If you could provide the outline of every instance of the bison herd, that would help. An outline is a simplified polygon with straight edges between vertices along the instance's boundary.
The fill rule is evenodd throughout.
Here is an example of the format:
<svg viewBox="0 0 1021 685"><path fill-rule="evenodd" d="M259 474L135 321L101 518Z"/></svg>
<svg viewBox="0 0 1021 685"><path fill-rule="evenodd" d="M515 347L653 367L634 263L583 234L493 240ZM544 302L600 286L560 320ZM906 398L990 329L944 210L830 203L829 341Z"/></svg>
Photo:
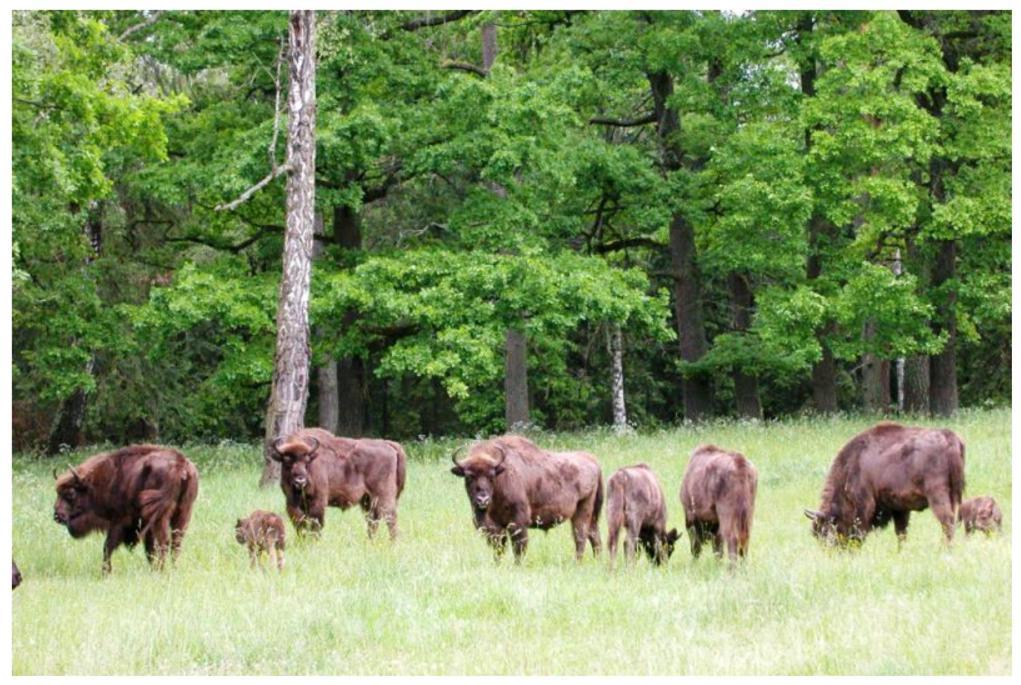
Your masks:
<svg viewBox="0 0 1021 685"><path fill-rule="evenodd" d="M654 564L665 564L681 534L675 528L668 531L666 497L652 469L644 463L618 469L605 483L597 457L584 451L547 452L523 437L508 434L453 453L451 472L464 481L474 524L500 557L510 543L516 562L526 553L529 529L546 530L570 520L576 559L582 559L587 544L596 556L600 551L599 517L606 499L610 566L615 563L622 528L626 560L634 561L640 546ZM965 448L960 438L950 430L906 427L883 422L853 437L838 453L827 476L818 510L806 510L815 537L837 546L860 544L871 530L893 522L899 542L904 540L911 512L931 508L949 543L959 521L967 533L999 531L1003 521L1000 509L990 496L963 501ZM152 445L135 445L92 456L55 478L57 495L53 517L75 539L96 531L105 533L102 572L109 573L115 548L143 543L150 564L157 569L178 556L199 489L196 466L176 449ZM398 501L405 485L407 457L400 444L386 440L342 438L316 427L281 437L272 444L271 457L281 464L280 484L287 513L298 535L316 534L323 528L327 506L346 509L358 503L366 518L370 538L384 521L393 540L398 534ZM691 453L679 491L692 555L697 559L704 543L711 542L716 556L736 562L748 554L758 481L757 468L743 455L704 444ZM258 510L235 524L236 541L247 547L253 568L267 554L280 571L284 566L285 526L278 514ZM12 564L12 586L22 582L17 566Z"/></svg>

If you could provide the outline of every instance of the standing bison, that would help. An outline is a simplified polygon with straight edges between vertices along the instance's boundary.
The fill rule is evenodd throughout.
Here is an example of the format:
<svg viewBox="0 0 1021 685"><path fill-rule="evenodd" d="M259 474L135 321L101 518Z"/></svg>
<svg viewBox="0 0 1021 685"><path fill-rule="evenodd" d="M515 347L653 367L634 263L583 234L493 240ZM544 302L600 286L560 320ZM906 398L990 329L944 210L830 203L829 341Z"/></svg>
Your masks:
<svg viewBox="0 0 1021 685"><path fill-rule="evenodd" d="M685 523L689 536L692 554L698 559L703 544L711 540L717 558L722 556L724 545L731 563L747 556L757 488L757 472L752 463L739 453L724 451L714 445L696 447L686 468L679 496L685 513Z"/></svg>
<svg viewBox="0 0 1021 685"><path fill-rule="evenodd" d="M984 496L965 500L960 506L958 520L963 523L966 534L970 535L977 530L989 534L1002 531L1002 513L996 501L992 497Z"/></svg>
<svg viewBox="0 0 1021 685"><path fill-rule="evenodd" d="M135 445L95 455L58 477L55 471L57 497L54 510L54 520L66 527L72 538L80 538L94 531L106 532L102 566L104 574L111 572L110 558L114 550L122 544L132 547L141 539L144 543L149 562L158 569L163 567L168 549L176 561L198 491L198 473L194 465L178 450L154 445Z"/></svg>
<svg viewBox="0 0 1021 685"><path fill-rule="evenodd" d="M520 436L505 436L474 445L467 456L459 462L453 454L452 474L463 478L473 514L475 527L483 531L500 558L510 537L515 558L518 563L527 549L528 528L547 530L566 520L571 520L577 559L581 560L588 540L595 555L600 549L598 523L603 497L601 471L595 456L584 452L547 452Z"/></svg>
<svg viewBox="0 0 1021 685"><path fill-rule="evenodd" d="M820 539L843 545L852 541L863 542L870 530L885 527L892 519L899 543L905 539L910 513L930 507L942 526L947 543L952 541L958 508L961 504L964 481L965 446L959 437L951 430L908 427L893 423L881 423L853 437L839 452L832 465L823 489L819 511L804 511L812 521L813 534Z"/></svg>
<svg viewBox="0 0 1021 685"><path fill-rule="evenodd" d="M607 482L608 551L611 567L615 563L620 529L624 527L626 532L625 555L627 560L633 562L636 557L639 542L651 560L657 565L665 563L671 555L679 535L676 529L666 530L666 505L662 490L654 474L647 464L643 463L617 470Z"/></svg>
<svg viewBox="0 0 1021 685"><path fill-rule="evenodd" d="M271 457L281 463L281 487L286 499L286 510L298 534L316 533L323 528L326 506L333 506L345 510L357 503L365 514L370 538L374 535L381 520L386 522L392 540L398 536L397 503L405 484L407 456L400 444L387 440L342 438L318 427L300 430L274 442Z"/></svg>

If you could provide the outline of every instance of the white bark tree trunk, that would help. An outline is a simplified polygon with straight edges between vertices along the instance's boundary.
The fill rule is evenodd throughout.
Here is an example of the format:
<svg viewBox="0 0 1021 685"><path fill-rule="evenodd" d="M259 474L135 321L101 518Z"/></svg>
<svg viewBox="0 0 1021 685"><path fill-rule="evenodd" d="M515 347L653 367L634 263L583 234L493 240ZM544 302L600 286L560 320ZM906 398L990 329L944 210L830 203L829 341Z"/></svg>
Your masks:
<svg viewBox="0 0 1021 685"><path fill-rule="evenodd" d="M315 197L315 135L316 113L315 12L311 10L290 11L289 26L288 160L289 170L286 193L286 229L277 317L277 338L271 393L266 419L263 472L260 484L264 486L279 481L279 465L268 456L273 440L303 427L308 391L310 356L308 311L313 245Z"/></svg>
<svg viewBox="0 0 1021 685"><path fill-rule="evenodd" d="M622 333L619 325L614 325L607 331L608 339L608 349L611 361L611 380L613 419L614 430L619 434L628 431L624 386L623 357L623 348Z"/></svg>

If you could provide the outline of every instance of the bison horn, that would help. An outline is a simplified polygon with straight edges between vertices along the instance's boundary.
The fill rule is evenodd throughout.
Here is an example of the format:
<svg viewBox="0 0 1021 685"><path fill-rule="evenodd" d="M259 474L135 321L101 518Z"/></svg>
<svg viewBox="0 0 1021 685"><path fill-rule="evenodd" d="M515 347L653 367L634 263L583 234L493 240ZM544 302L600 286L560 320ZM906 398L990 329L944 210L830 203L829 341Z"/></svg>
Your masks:
<svg viewBox="0 0 1021 685"><path fill-rule="evenodd" d="M58 478L58 474L55 467L54 467L52 472L54 480L57 480Z"/></svg>
<svg viewBox="0 0 1021 685"><path fill-rule="evenodd" d="M461 464L457 461L457 456L466 449L466 445L462 445L457 448L454 451L451 455L451 458L455 466L461 467Z"/></svg>
<svg viewBox="0 0 1021 685"><path fill-rule="evenodd" d="M497 461L493 468L497 468L501 466L505 460L507 456L506 450L502 446L498 444L494 444L494 446L500 453L500 458L498 462Z"/></svg>
<svg viewBox="0 0 1021 685"><path fill-rule="evenodd" d="M313 437L308 438L315 445L311 449L308 454L311 456L313 454L319 449L320 445L319 441Z"/></svg>
<svg viewBox="0 0 1021 685"><path fill-rule="evenodd" d="M284 438L282 436L275 439L272 443L272 447L275 452L279 454L280 452L279 446L283 442Z"/></svg>
<svg viewBox="0 0 1021 685"><path fill-rule="evenodd" d="M805 516L811 520L815 520L821 517L821 513L819 512L807 509L804 509Z"/></svg>
<svg viewBox="0 0 1021 685"><path fill-rule="evenodd" d="M82 481L82 479L79 473L75 468L74 466L70 465L69 464L69 469L76 481Z"/></svg>

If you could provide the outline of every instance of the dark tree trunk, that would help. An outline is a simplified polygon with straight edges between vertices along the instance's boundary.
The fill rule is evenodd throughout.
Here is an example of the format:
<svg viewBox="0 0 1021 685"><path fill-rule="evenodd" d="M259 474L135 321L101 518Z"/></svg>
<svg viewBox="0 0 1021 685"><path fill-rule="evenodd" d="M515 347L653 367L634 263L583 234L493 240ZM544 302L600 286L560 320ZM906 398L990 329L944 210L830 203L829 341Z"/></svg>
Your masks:
<svg viewBox="0 0 1021 685"><path fill-rule="evenodd" d="M65 447L72 448L82 446L85 442L83 428L89 396L80 386L61 402L47 441L47 455L58 454ZM90 248L84 260L83 268L87 269L101 253L102 244L104 201L92 202L89 208L83 229ZM85 364L85 374L92 377L96 361L94 353ZM72 206L71 212L78 211L79 206ZM78 340L71 342L77 347Z"/></svg>
<svg viewBox="0 0 1021 685"><path fill-rule="evenodd" d="M925 355L919 355L906 358L904 372L904 412L928 414L930 410L929 401L930 370L929 357Z"/></svg>
<svg viewBox="0 0 1021 685"><path fill-rule="evenodd" d="M861 388L864 409L869 412L885 412L891 402L890 387L890 361L881 358L872 353L865 353L862 360L862 379ZM865 324L862 337L865 342L875 337L875 322L871 320Z"/></svg>
<svg viewBox="0 0 1021 685"><path fill-rule="evenodd" d="M734 384L737 415L742 418L761 419L763 414L759 396L757 375L735 367L732 373ZM731 307L733 327L736 332L745 333L750 329L754 298L746 278L742 274L732 273L727 277L731 296Z"/></svg>
<svg viewBox="0 0 1021 685"><path fill-rule="evenodd" d="M315 55L315 10L290 11L289 26L288 161L290 165L286 191L286 228L283 257L283 274L280 285L277 318L277 337L270 400L267 410L264 449L264 466L260 484L265 486L279 481L279 463L270 458L271 444L276 437L289 434L303 427L307 401L310 359L308 310L314 229L315 181L316 70Z"/></svg>
<svg viewBox="0 0 1021 685"><path fill-rule="evenodd" d="M696 362L702 358L708 347L704 324L700 277L697 265L693 226L680 211L673 215L670 226L669 245L674 282L676 323L678 331L680 358L687 362ZM668 103L674 89L672 76L665 72L647 73L653 100L661 168L665 175L680 169L682 155L675 137L681 127L678 112ZM697 422L711 414L713 395L710 380L702 374L693 374L682 379L682 397L685 419Z"/></svg>
<svg viewBox="0 0 1021 685"><path fill-rule="evenodd" d="M525 335L522 331L515 329L508 329L506 337L506 349L505 360L506 364L505 385L505 395L506 399L505 414L508 433L529 425L529 406L527 372L527 344Z"/></svg>
<svg viewBox="0 0 1021 685"><path fill-rule="evenodd" d="M338 421L335 433L350 437L362 437L366 430L366 406L368 397L367 378L364 361L360 357L348 356L337 361ZM336 206L334 210L334 241L343 250L358 250L362 248L362 239L359 213L347 206ZM345 327L352 325L356 316L356 312L346 312L343 321Z"/></svg>
<svg viewBox="0 0 1021 685"><path fill-rule="evenodd" d="M957 336L956 305L957 295L956 290L952 285L946 288L942 301L938 304L934 326L935 332L947 334L946 345L941 353L932 356L930 364L930 407L933 414L940 416L950 416L958 410L958 396L956 362L956 340ZM952 240L940 241L933 271L932 285L934 289L939 288L955 278L956 266L956 242Z"/></svg>

